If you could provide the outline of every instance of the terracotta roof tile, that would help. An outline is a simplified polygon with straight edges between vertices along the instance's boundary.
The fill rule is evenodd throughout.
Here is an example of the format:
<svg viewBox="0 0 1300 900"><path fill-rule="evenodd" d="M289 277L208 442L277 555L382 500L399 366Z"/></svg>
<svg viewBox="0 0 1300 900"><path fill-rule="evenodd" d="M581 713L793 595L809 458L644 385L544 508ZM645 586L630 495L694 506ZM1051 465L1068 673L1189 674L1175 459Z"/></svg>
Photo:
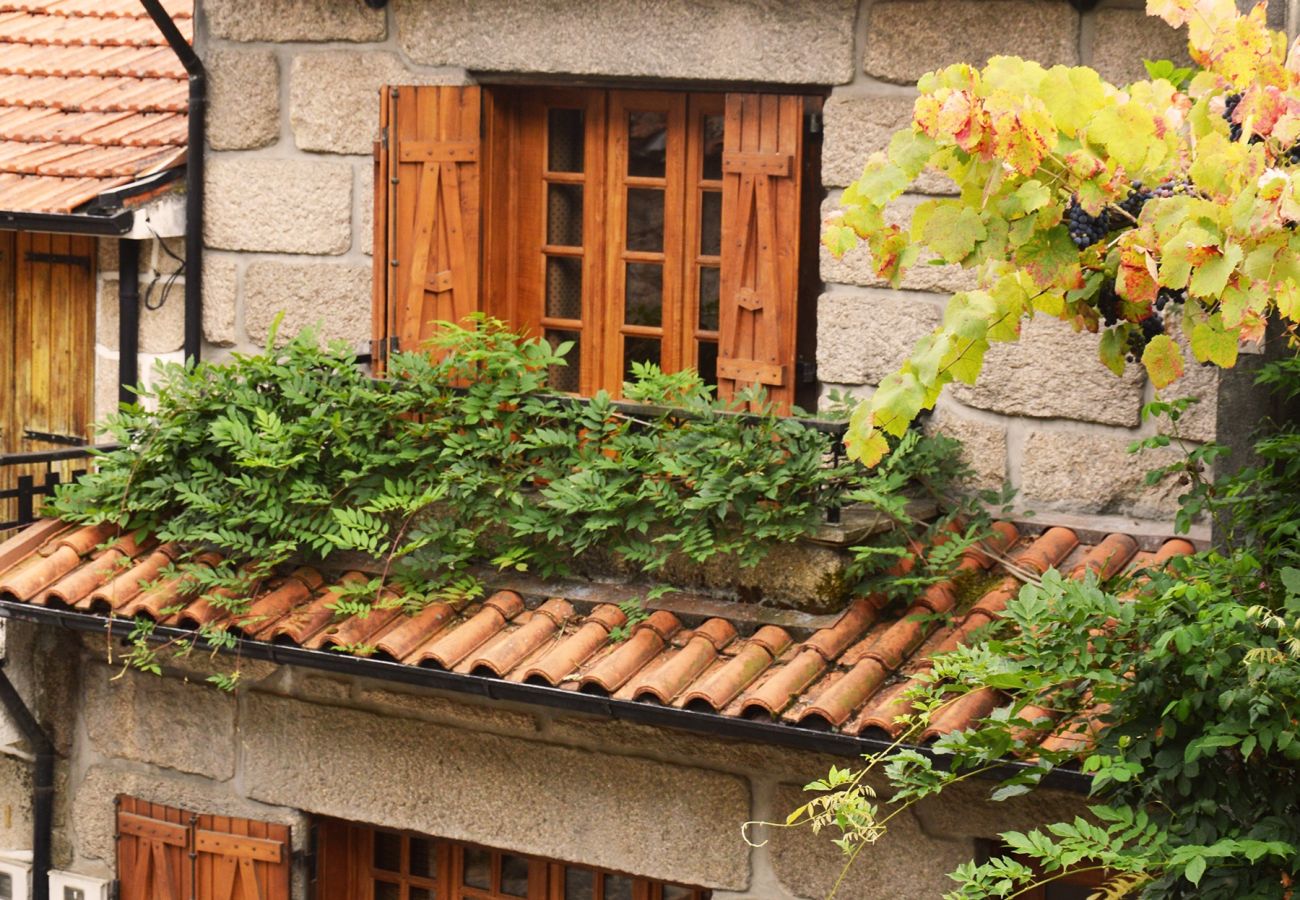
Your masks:
<svg viewBox="0 0 1300 900"><path fill-rule="evenodd" d="M853 737L898 736L898 717L912 710L906 693L931 666L933 656L959 646L999 617L1021 584L1013 572L1039 573L1054 565L1078 577L1091 570L1103 576L1162 563L1193 548L1185 541L1169 540L1156 553L1140 552L1132 538L1116 534L1084 547L1070 529L1052 528L1035 537L1022 539L1011 525L1001 525L989 545L967 552L953 581L927 588L901 613L884 612L878 598L858 598L830 626L803 635L772 625L654 610L616 642L610 632L628 622L619 607L556 597L531 600L506 589L467 607L438 600L409 615L395 602L363 616L342 614L336 609L342 587L370 580L360 572L331 573L307 566L286 571L256 586L248 611L232 622L221 605L200 597L183 574L164 577L180 551L101 528L72 527L44 520L0 544L0 601L151 618L185 629L221 622L242 639L315 649L348 648L399 664L437 667L456 677L476 677L546 685L629 701L727 716L757 718L792 727L834 731ZM936 716L923 740L968 726L1002 702L1001 694L987 689L962 696ZM1041 747L1082 749L1093 739L1104 709L1048 729L1024 729L1029 754L1048 730ZM964 573L1003 572L1003 578L972 598ZM1053 723L1059 718L1047 698L1025 715ZM200 564L216 565L219 555L199 555Z"/></svg>
<svg viewBox="0 0 1300 900"><path fill-rule="evenodd" d="M58 0L54 2L0 2L0 209L31 212L72 212L106 191L184 162L187 128L186 72L137 0ZM170 0L165 4L186 39L191 39L193 21L190 0ZM28 155L14 144L31 146L36 152Z"/></svg>

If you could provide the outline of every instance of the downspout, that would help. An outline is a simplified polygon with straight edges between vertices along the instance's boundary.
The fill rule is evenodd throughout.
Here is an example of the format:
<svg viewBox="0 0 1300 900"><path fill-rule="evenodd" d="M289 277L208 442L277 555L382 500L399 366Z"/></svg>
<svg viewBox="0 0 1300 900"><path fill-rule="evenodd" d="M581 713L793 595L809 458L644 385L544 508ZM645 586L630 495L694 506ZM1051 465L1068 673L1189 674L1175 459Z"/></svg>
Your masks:
<svg viewBox="0 0 1300 900"><path fill-rule="evenodd" d="M187 159L186 174L186 236L184 335L184 356L187 361L199 362L202 339L202 280L204 171L206 131L205 127L207 78L203 64L191 45L183 37L173 21L161 6L160 0L141 0L142 4L189 75Z"/></svg>
<svg viewBox="0 0 1300 900"><path fill-rule="evenodd" d="M140 307L139 300L139 261L140 245L138 239L119 239L119 402L124 404L136 402L136 395L132 389L139 383L139 367L138 363Z"/></svg>
<svg viewBox="0 0 1300 900"><path fill-rule="evenodd" d="M12 722L22 734L35 753L32 794L33 835L32 842L32 900L49 900L49 872L52 865L51 853L54 792L54 768L55 748L9 679L3 667L5 661L0 657L0 701Z"/></svg>

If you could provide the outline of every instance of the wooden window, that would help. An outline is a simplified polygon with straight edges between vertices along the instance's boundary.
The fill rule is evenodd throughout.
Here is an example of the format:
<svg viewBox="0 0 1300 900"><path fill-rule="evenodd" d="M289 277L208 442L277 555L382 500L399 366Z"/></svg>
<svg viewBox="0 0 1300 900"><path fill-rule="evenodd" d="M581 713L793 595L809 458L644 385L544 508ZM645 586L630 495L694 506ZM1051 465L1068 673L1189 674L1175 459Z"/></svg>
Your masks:
<svg viewBox="0 0 1300 900"><path fill-rule="evenodd" d="M402 87L385 94L385 143L376 150L376 338L397 337L403 349L429 334L429 316L458 317L467 309L481 310L554 344L573 343L568 366L551 374L555 387L587 395L604 388L617 396L635 362L655 362L668 372L693 367L725 397L760 384L779 405L795 402L801 250L809 259L805 223L814 224L803 182L813 160L805 153L804 112L817 98L770 95L588 89ZM432 179L428 160L438 154L461 159L460 207L429 199ZM483 261L477 280L441 260L442 249L475 242L468 230L482 226L481 242L462 256ZM482 103L481 140L470 141L468 107ZM480 185L481 217L470 216L463 204ZM412 116L453 122L439 133L429 121L409 122Z"/></svg>
<svg viewBox="0 0 1300 900"><path fill-rule="evenodd" d="M290 875L290 829L286 826L222 816L201 815L124 796L118 798L117 827L117 847L120 900L288 900Z"/></svg>
<svg viewBox="0 0 1300 900"><path fill-rule="evenodd" d="M696 888L669 884L588 867L566 864L465 843L440 840L420 835L375 828L339 820L321 819L316 824L316 867L314 900L561 900L707 900L709 892Z"/></svg>

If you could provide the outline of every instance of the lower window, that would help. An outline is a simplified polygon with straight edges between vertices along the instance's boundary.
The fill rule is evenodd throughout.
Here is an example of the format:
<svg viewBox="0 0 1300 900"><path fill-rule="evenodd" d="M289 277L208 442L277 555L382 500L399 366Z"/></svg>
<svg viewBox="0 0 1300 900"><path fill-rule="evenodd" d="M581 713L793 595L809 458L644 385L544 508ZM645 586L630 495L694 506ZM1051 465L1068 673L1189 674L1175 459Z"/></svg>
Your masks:
<svg viewBox="0 0 1300 900"><path fill-rule="evenodd" d="M316 822L315 900L535 900L707 900L711 893L699 889L410 833L380 829L339 820L321 819Z"/></svg>

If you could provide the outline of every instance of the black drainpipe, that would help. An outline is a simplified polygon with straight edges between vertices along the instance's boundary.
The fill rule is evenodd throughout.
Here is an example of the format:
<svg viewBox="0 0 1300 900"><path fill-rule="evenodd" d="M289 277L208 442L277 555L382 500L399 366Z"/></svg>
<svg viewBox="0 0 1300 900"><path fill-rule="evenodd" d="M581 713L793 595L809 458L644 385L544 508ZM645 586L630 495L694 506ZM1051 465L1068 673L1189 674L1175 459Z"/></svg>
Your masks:
<svg viewBox="0 0 1300 900"><path fill-rule="evenodd" d="M138 365L140 306L139 301L139 262L140 244L138 240L123 238L119 242L119 403L134 403L137 395L131 389L139 383L139 369Z"/></svg>
<svg viewBox="0 0 1300 900"><path fill-rule="evenodd" d="M13 724L17 727L33 750L35 757L32 794L33 835L32 844L32 900L49 900L49 873L52 863L51 858L54 791L54 746L8 678L3 666L5 661L0 658L0 701Z"/></svg>
<svg viewBox="0 0 1300 900"><path fill-rule="evenodd" d="M205 155L206 72L198 55L181 34L158 0L141 0L142 4L189 75L187 159L186 178L186 252L185 275L184 357L197 363L200 357L202 334L202 279L204 166Z"/></svg>

